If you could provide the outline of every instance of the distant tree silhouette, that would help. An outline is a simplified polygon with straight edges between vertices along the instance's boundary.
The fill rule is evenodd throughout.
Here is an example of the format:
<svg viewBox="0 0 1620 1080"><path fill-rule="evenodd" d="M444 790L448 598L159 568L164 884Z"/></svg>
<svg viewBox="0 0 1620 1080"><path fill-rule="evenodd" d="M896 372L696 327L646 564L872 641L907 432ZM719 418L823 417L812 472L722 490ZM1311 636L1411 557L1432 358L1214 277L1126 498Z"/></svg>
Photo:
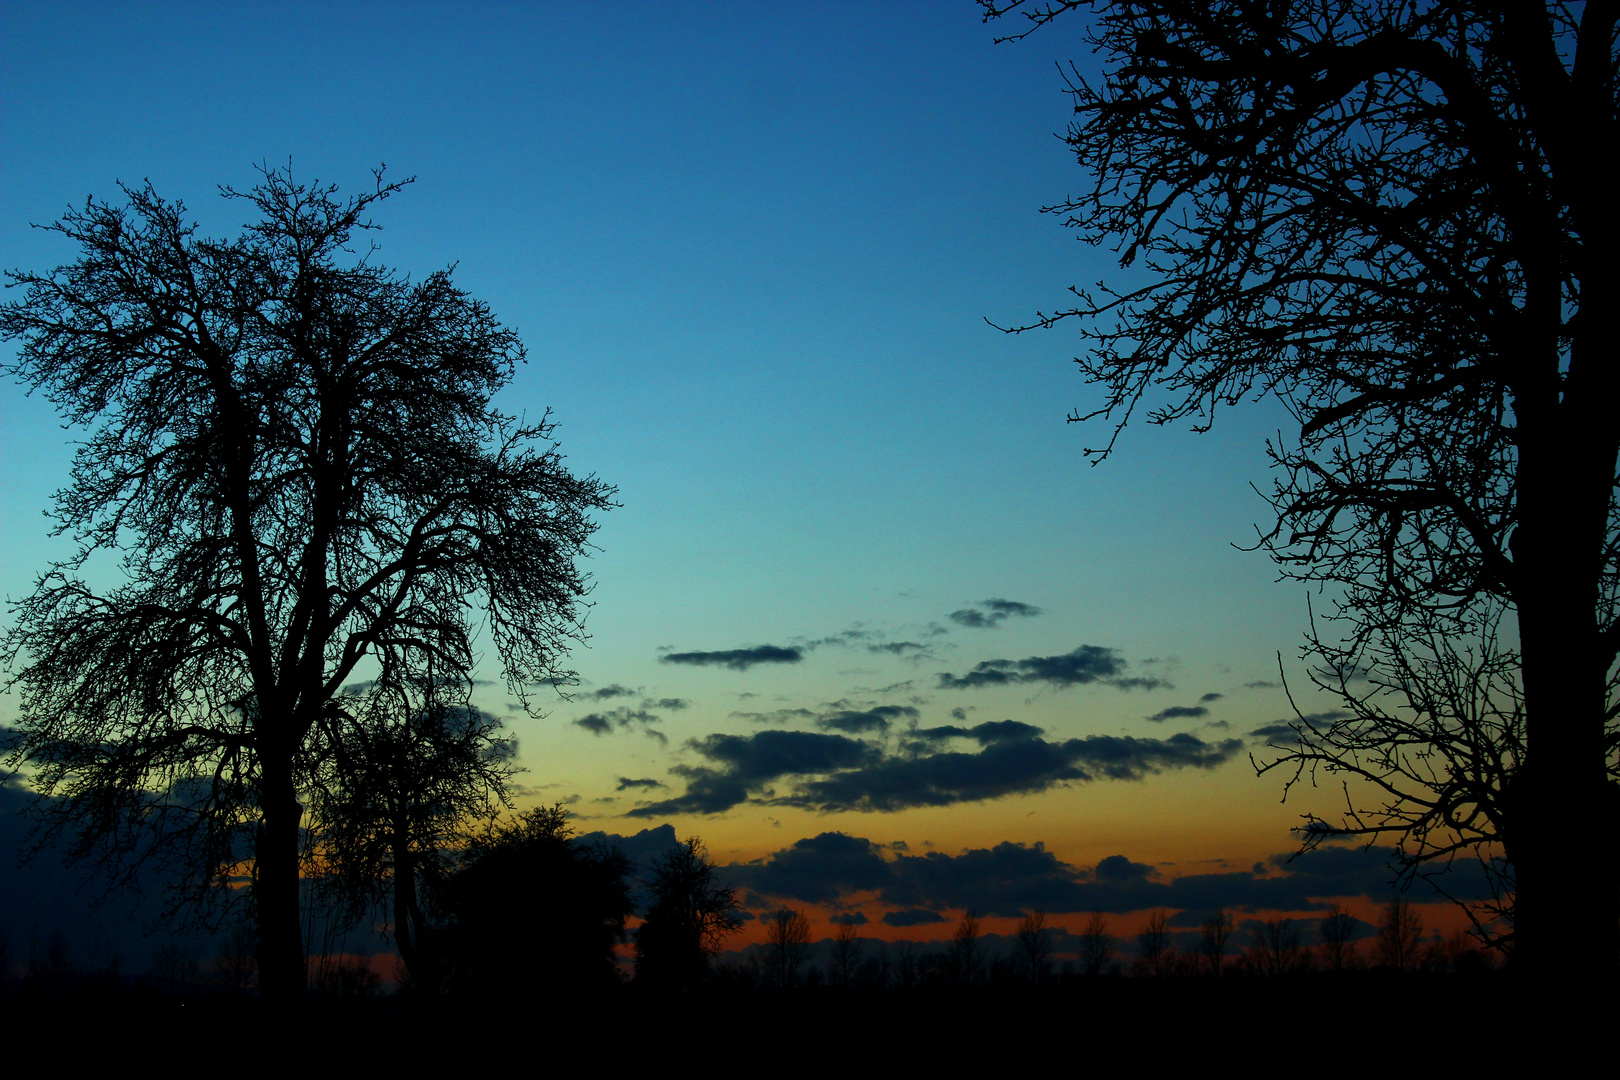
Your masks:
<svg viewBox="0 0 1620 1080"><path fill-rule="evenodd" d="M792 989L799 984L802 970L809 957L812 946L810 922L800 910L784 907L766 916L766 968L770 984L782 990Z"/></svg>
<svg viewBox="0 0 1620 1080"><path fill-rule="evenodd" d="M1222 973L1228 943L1235 927L1231 916L1223 907L1200 924L1200 949L1212 975L1219 977Z"/></svg>
<svg viewBox="0 0 1620 1080"><path fill-rule="evenodd" d="M1402 971L1412 970L1420 960L1420 946L1423 930L1422 918L1411 903L1403 898L1397 898L1386 906L1378 927L1377 950L1379 961L1382 965Z"/></svg>
<svg viewBox="0 0 1620 1080"><path fill-rule="evenodd" d="M1167 913L1162 910L1156 910L1150 914L1146 928L1137 935L1137 949L1139 961L1144 974L1154 977L1161 977L1170 973L1174 961L1175 947L1171 940L1167 922Z"/></svg>
<svg viewBox="0 0 1620 1080"><path fill-rule="evenodd" d="M735 890L720 883L701 839L691 836L657 859L642 884L650 896L650 905L635 938L637 983L656 989L689 989L699 985L708 973L712 957L718 953L725 938L743 925L737 912Z"/></svg>
<svg viewBox="0 0 1620 1080"><path fill-rule="evenodd" d="M980 978L982 963L980 938L981 934L982 918L974 908L968 908L963 914L954 931L949 957L950 971L954 981L964 984L974 984Z"/></svg>
<svg viewBox="0 0 1620 1080"><path fill-rule="evenodd" d="M1343 971L1355 965L1356 959L1355 929L1357 920L1336 903L1323 918L1318 927L1318 936L1322 957L1326 967L1332 971Z"/></svg>
<svg viewBox="0 0 1620 1080"><path fill-rule="evenodd" d="M458 868L439 888L437 906L446 925L436 936L448 985L454 993L486 999L540 994L573 994L604 989L619 984L614 947L624 939L627 920L632 912L629 860L614 847L580 844L574 837L567 810L558 805L528 810L509 823L495 823L473 839ZM420 966L411 967L413 980Z"/></svg>
<svg viewBox="0 0 1620 1080"><path fill-rule="evenodd" d="M1049 973L1052 948L1052 935L1046 924L1048 918L1043 910L1024 914L1019 924L1017 939L1021 957L1029 973L1030 981L1037 983L1044 981Z"/></svg>
<svg viewBox="0 0 1620 1080"><path fill-rule="evenodd" d="M1109 930L1108 920L1102 912L1096 911L1091 913L1081 935L1080 959L1085 973L1091 976L1098 976L1104 972L1112 961L1116 940Z"/></svg>
<svg viewBox="0 0 1620 1080"><path fill-rule="evenodd" d="M1502 905L1512 911L1514 962L1547 970L1549 985L1577 985L1582 965L1559 946L1561 911L1600 896L1599 952L1612 967L1620 938L1620 866L1592 864L1584 823L1611 819L1620 764L1620 538L1620 392L1611 358L1619 287L1610 267L1620 231L1612 206L1612 173L1591 150L1620 138L1615 8L1567 1L1426 4L1384 0L1290 0L1268 4L1194 0L981 0L989 18L1023 7L1031 30L1075 9L1089 9L1088 46L1105 68L1098 81L1071 76L1075 117L1067 139L1088 177L1080 194L1050 209L1142 273L1128 285L1075 290L1076 303L1031 325L1071 320L1088 344L1080 369L1103 392L1098 407L1071 417L1112 422L1112 434L1093 454L1106 455L1131 416L1207 429L1222 408L1273 395L1291 411L1299 428L1270 442L1277 523L1260 540L1287 572L1338 596L1331 632L1312 635L1305 648L1353 718L1344 726L1310 723L1277 750L1299 780L1337 771L1369 779L1374 798L1332 822L1308 821L1306 843L1343 832L1398 844L1404 870L1443 866L1460 850L1507 857ZM1498 716L1485 691L1425 694L1422 668L1449 664L1447 640L1484 641L1467 663L1513 696ZM1392 694L1388 710L1355 708L1357 672L1372 672ZM1419 698L1415 723L1396 722L1410 692Z"/></svg>
<svg viewBox="0 0 1620 1080"><path fill-rule="evenodd" d="M1274 977L1293 973L1307 967L1308 955L1301 943L1298 927L1292 919L1280 915L1271 917L1253 926L1253 967L1261 974Z"/></svg>
<svg viewBox="0 0 1620 1080"><path fill-rule="evenodd" d="M586 580L576 566L613 491L595 478L570 475L550 439L554 424L504 415L491 402L525 354L520 339L439 270L415 282L350 249L371 211L403 186L382 181L350 200L270 168L249 192L222 191L258 215L235 240L201 239L181 203L162 200L150 186L123 189L124 205L89 201L48 227L78 248L79 258L48 274L12 273L24 296L0 309L0 336L22 344L7 372L47 396L83 435L53 515L78 552L47 570L16 611L4 647L21 694L20 739L8 761L30 766L53 835L74 839L71 850L127 880L141 860L162 859L180 872L178 902L221 897L226 879L250 867L263 995L282 1000L302 994L306 980L298 915L305 786L353 730L339 692L352 680L402 673L455 677L473 670L474 610L514 694L568 678L558 663L579 633ZM123 581L104 589L84 573L91 558L119 556Z"/></svg>
<svg viewBox="0 0 1620 1080"><path fill-rule="evenodd" d="M833 937L833 980L836 986L847 989L853 985L860 969L864 942L855 923L839 923Z"/></svg>

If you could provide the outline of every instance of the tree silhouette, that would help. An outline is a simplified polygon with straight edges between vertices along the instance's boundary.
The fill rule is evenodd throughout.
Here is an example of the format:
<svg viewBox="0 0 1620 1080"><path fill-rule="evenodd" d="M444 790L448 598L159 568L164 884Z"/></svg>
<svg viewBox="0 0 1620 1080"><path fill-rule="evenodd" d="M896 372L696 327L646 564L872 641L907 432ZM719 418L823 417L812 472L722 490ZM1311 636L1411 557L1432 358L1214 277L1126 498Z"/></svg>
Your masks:
<svg viewBox="0 0 1620 1080"><path fill-rule="evenodd" d="M770 983L783 991L792 989L798 984L801 970L808 959L811 948L811 930L809 920L800 910L783 907L766 917L766 943L767 967Z"/></svg>
<svg viewBox="0 0 1620 1080"><path fill-rule="evenodd" d="M458 868L437 889L436 905L444 924L436 936L445 979L453 992L491 1000L518 995L577 993L619 985L615 948L623 939L633 906L630 895L630 862L617 848L579 843L574 837L567 810L560 805L529 810L508 823L495 822L471 840Z"/></svg>
<svg viewBox="0 0 1620 1080"><path fill-rule="evenodd" d="M438 988L444 975L430 899L465 860L468 843L485 858L516 845L543 848L555 871L572 857L557 857L541 839L540 814L549 813L546 838L561 846L568 839L566 816L554 811L526 814L515 827L473 838L478 824L489 825L506 803L506 783L514 771L515 743L500 737L500 721L470 704L470 684L446 685L446 680L418 679L396 684L379 683L334 703L345 722L316 766L308 816L318 882L340 918L351 924L369 916L379 904L390 913L391 934L414 987L431 993Z"/></svg>
<svg viewBox="0 0 1620 1080"><path fill-rule="evenodd" d="M1145 929L1137 934L1137 949L1139 961L1145 973L1153 977L1160 977L1169 973L1174 963L1175 947L1171 940L1165 910L1155 910L1150 915Z"/></svg>
<svg viewBox="0 0 1620 1080"><path fill-rule="evenodd" d="M382 181L353 199L267 168L250 192L222 191L259 215L236 239L201 239L178 202L165 202L150 187L124 188L124 206L89 201L48 227L78 247L80 258L48 274L12 273L25 296L0 310L0 335L22 344L8 371L49 398L85 435L54 511L58 529L77 541L77 554L50 567L15 611L5 645L21 695L20 740L8 761L28 765L52 815L47 832L77 838L73 851L127 877L142 859L164 859L181 873L181 900L207 899L245 859L250 863L264 997L298 997L306 981L298 916L303 800L327 754L353 734L340 688L378 673L457 677L474 668L474 610L515 694L567 678L558 661L577 637L586 581L575 565L613 491L595 478L570 475L550 438L554 425L506 416L490 404L525 354L519 339L440 270L414 282L348 250L372 209L403 186ZM122 583L103 588L87 571L98 553L121 558Z"/></svg>
<svg viewBox="0 0 1620 1080"><path fill-rule="evenodd" d="M1116 940L1110 932L1107 918L1101 911L1094 911L1090 915L1081 935L1080 958L1086 974L1093 976L1101 975L1108 967L1112 960Z"/></svg>
<svg viewBox="0 0 1620 1080"><path fill-rule="evenodd" d="M1318 937L1323 960L1330 971L1341 972L1357 963L1355 938L1356 920L1341 907L1335 903L1318 925Z"/></svg>
<svg viewBox="0 0 1620 1080"><path fill-rule="evenodd" d="M1209 966L1212 975L1218 977L1222 974L1228 942L1235 928L1230 914L1224 909L1220 909L1200 924L1200 949Z"/></svg>
<svg viewBox="0 0 1620 1080"><path fill-rule="evenodd" d="M652 898L643 923L636 933L636 982L657 989L690 989L701 983L725 938L743 925L737 912L735 890L720 883L702 840L691 836L654 861L650 875L642 883Z"/></svg>
<svg viewBox="0 0 1620 1080"><path fill-rule="evenodd" d="M857 925L851 921L838 924L833 937L833 967L834 981L839 987L847 989L854 985L860 967L864 944Z"/></svg>
<svg viewBox="0 0 1620 1080"><path fill-rule="evenodd" d="M1261 540L1287 573L1328 586L1339 599L1333 648L1307 650L1346 675L1407 654L1409 638L1475 636L1503 611L1514 625L1488 649L1523 674L1523 748L1492 751L1509 775L1472 774L1455 748L1501 737L1469 710L1445 719L1427 792L1398 775L1388 791L1397 809L1370 808L1398 836L1429 819L1406 799L1428 800L1435 821L1461 824L1453 840L1414 836L1406 858L1449 860L1459 843L1490 856L1498 843L1510 862L1516 958L1561 983L1578 975L1557 945L1559 909L1600 896L1604 963L1616 956L1620 877L1611 859L1592 863L1581 823L1608 819L1620 770L1616 670L1620 646L1620 508L1615 497L1620 428L1609 322L1615 309L1613 180L1591 148L1614 142L1617 131L1615 9L1594 3L1411 4L1390 0L1293 0L1276 4L1158 0L1095 6L1088 41L1106 65L1100 83L1071 76L1075 115L1067 141L1090 176L1084 193L1054 208L1089 241L1108 243L1148 278L1139 288L1076 290L1077 305L1035 320L1042 327L1073 317L1089 347L1081 371L1104 392L1099 407L1071 418L1112 420L1114 436L1091 453L1106 456L1130 416L1206 429L1221 408L1273 394L1293 412L1298 433L1271 443L1277 523ZM1325 732L1326 761L1350 762L1356 740L1407 736L1360 728L1341 744ZM1088 2L1044 0L1027 10L1032 29ZM991 18L1023 3L982 0Z"/></svg>
<svg viewBox="0 0 1620 1080"><path fill-rule="evenodd" d="M1409 901L1402 897L1387 904L1378 927L1377 948L1380 964L1405 972L1415 967L1419 959L1419 948L1423 931L1422 918Z"/></svg>
<svg viewBox="0 0 1620 1080"><path fill-rule="evenodd" d="M1024 914L1019 924L1017 939L1021 956L1029 970L1031 982L1036 983L1044 982L1049 972L1052 947L1052 933L1047 927L1047 918L1044 910Z"/></svg>

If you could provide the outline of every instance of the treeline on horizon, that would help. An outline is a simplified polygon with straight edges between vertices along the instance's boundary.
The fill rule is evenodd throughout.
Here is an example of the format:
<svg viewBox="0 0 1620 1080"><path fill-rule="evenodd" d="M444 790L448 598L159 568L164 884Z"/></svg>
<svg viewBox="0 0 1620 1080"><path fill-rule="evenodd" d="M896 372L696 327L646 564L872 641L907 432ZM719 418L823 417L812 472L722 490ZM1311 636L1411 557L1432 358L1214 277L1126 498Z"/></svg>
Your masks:
<svg viewBox="0 0 1620 1080"><path fill-rule="evenodd" d="M833 935L813 941L813 924L803 911L784 906L761 916L766 940L726 952L726 942L747 920L734 890L721 883L700 839L690 838L650 860L640 873L619 847L575 839L561 806L530 811L462 851L452 873L425 882L408 944L390 924L381 925L395 946L394 958L347 951L348 934L381 913L343 907L318 879L308 882L309 986L321 999L442 1001L517 1000L560 994L592 1000L604 994L650 997L768 993L1084 992L1105 982L1245 980L1483 976L1504 969L1496 955L1465 930L1426 933L1419 908L1407 899L1391 900L1372 927L1336 904L1319 919L1270 918L1237 920L1223 908L1188 930L1171 925L1171 911L1156 909L1136 934L1117 933L1107 914L1093 911L1078 934L1049 922L1045 912L1027 912L1013 934L986 933L981 915L963 912L949 940L923 942L865 937L856 920L833 919ZM19 1002L127 998L256 998L257 946L250 919L239 919L218 935L214 955L172 941L155 948L146 970L133 969L119 952L95 942L85 951L61 929L15 941L0 934L0 996Z"/></svg>

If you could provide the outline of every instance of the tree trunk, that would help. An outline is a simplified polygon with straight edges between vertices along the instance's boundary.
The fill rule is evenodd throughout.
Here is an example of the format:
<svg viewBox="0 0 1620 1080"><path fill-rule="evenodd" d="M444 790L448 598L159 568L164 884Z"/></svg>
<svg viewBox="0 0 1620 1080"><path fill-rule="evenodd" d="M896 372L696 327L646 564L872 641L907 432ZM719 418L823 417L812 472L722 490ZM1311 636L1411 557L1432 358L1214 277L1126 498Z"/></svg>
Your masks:
<svg viewBox="0 0 1620 1080"><path fill-rule="evenodd" d="M298 803L292 778L290 756L283 753L265 753L261 759L262 806L263 818L256 843L254 885L259 931L259 964L260 994L264 1001L281 1004L296 1002L307 995L307 975L300 922L299 828L304 808Z"/></svg>

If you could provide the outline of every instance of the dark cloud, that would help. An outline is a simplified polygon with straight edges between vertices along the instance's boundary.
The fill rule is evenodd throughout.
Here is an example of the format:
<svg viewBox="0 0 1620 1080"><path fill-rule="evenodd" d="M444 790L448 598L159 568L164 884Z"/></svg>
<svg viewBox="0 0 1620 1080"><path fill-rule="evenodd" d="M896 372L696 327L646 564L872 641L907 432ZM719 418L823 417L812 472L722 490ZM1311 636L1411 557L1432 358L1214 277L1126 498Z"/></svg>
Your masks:
<svg viewBox="0 0 1620 1080"><path fill-rule="evenodd" d="M1202 706L1171 706L1147 717L1149 721L1160 722L1170 719L1178 719L1185 718L1192 719L1201 718L1208 715L1209 710Z"/></svg>
<svg viewBox="0 0 1620 1080"><path fill-rule="evenodd" d="M1223 699L1225 695L1217 692L1210 692L1202 695L1198 700L1201 703L1210 703Z"/></svg>
<svg viewBox="0 0 1620 1080"><path fill-rule="evenodd" d="M1059 784L1100 780L1136 780L1169 770L1218 767L1238 753L1244 745L1238 738L1206 742L1187 732L1161 739L1096 736L1053 743L1041 738L1044 729L1007 719L968 727L913 728L905 734L898 754L846 736L793 731L763 731L750 736L716 734L687 744L709 763L677 766L673 771L687 780L686 793L629 812L641 817L675 813L719 813L745 802L790 806L824 812L883 811L981 801L1039 792ZM845 713L834 716L869 716L850 724L851 729L894 716L916 715L910 708L892 707L896 712L880 715ZM971 753L938 748L950 739L974 740L981 748Z"/></svg>
<svg viewBox="0 0 1620 1080"><path fill-rule="evenodd" d="M868 651L875 654L885 653L900 657L907 657L932 656L931 647L923 644L910 641L899 641L886 643L866 645Z"/></svg>
<svg viewBox="0 0 1620 1080"><path fill-rule="evenodd" d="M1281 684L1274 682L1261 680L1259 681L1252 681L1244 684L1245 688L1252 689L1272 689L1279 688Z"/></svg>
<svg viewBox="0 0 1620 1080"><path fill-rule="evenodd" d="M1142 688L1149 689L1168 684L1156 678L1126 677L1122 674L1128 666L1115 649L1083 644L1067 654L1019 659L994 659L981 662L960 678L947 672L937 676L940 689L959 689L1032 683L1045 683L1062 688L1096 682L1100 682L1124 689Z"/></svg>
<svg viewBox="0 0 1620 1080"><path fill-rule="evenodd" d="M763 645L747 648L713 651L696 651L666 654L660 657L661 662L695 666L718 666L742 671L759 664L776 663L798 663L803 659L805 648Z"/></svg>
<svg viewBox="0 0 1620 1080"><path fill-rule="evenodd" d="M652 725L660 722L661 717L644 709L621 707L603 712L593 713L574 720L573 724L599 736L607 734L615 728L622 729L638 726L646 735L662 743L667 743L667 737Z"/></svg>
<svg viewBox="0 0 1620 1080"><path fill-rule="evenodd" d="M631 789L642 789L665 788L667 785L653 778L642 778L636 779L619 776L616 791L623 791Z"/></svg>
<svg viewBox="0 0 1620 1080"><path fill-rule="evenodd" d="M1252 729L1248 733L1249 737L1262 742L1285 745L1297 745L1300 741L1300 734L1295 730L1296 726L1311 726L1320 727L1331 724L1350 715L1342 710L1329 710L1304 715L1291 719L1284 719Z"/></svg>
<svg viewBox="0 0 1620 1080"><path fill-rule="evenodd" d="M868 924L869 920L865 913L857 910L853 912L836 914L830 916L828 921L836 925L859 926Z"/></svg>
<svg viewBox="0 0 1620 1080"><path fill-rule="evenodd" d="M785 723L793 721L813 722L819 718L821 714L807 708L792 708L760 712L734 711L729 715L758 723Z"/></svg>
<svg viewBox="0 0 1620 1080"><path fill-rule="evenodd" d="M898 928L904 928L941 923L948 921L945 915L937 911L921 908L912 908L903 910L889 911L882 916L880 921L885 925Z"/></svg>
<svg viewBox="0 0 1620 1080"><path fill-rule="evenodd" d="M748 800L752 791L761 791L777 779L856 768L880 756L879 751L863 742L840 735L790 731L762 731L749 736L714 734L687 744L714 765L676 766L674 771L688 780L685 794L631 811L631 816L654 816L676 813L719 813Z"/></svg>
<svg viewBox="0 0 1620 1080"><path fill-rule="evenodd" d="M973 908L986 915L1015 916L1034 909L1063 914L1091 911L1125 913L1157 908L1181 913L1172 921L1189 927L1219 907L1237 911L1323 911L1337 898L1362 897L1381 903L1397 895L1391 882L1390 851L1324 847L1299 857L1278 855L1252 869L1190 875L1167 880L1153 867L1121 855L1108 856L1089 869L1065 863L1042 845L1007 842L954 855L938 852L910 855L865 839L837 832L803 840L753 863L723 867L730 880L758 894L759 906L787 901L835 905L868 895L891 909L880 921L889 926L911 926L947 921L943 911ZM1448 878L1464 891L1474 885L1466 872Z"/></svg>
<svg viewBox="0 0 1620 1080"><path fill-rule="evenodd" d="M878 706L867 710L842 710L817 718L816 725L824 729L836 730L851 734L887 731L895 720L918 718L919 713L916 708L908 706Z"/></svg>
<svg viewBox="0 0 1620 1080"><path fill-rule="evenodd" d="M971 707L966 708L960 707L951 708L949 715L954 719L965 722L967 718L967 713Z"/></svg>
<svg viewBox="0 0 1620 1080"><path fill-rule="evenodd" d="M858 766L801 782L791 794L778 795L769 802L828 812L853 811L893 811L922 806L942 806L1038 792L1064 782L1084 782L1100 779L1135 780L1171 769L1216 767L1235 756L1245 745L1237 738L1208 743L1183 732L1166 740L1097 736L1057 743L1031 737L1008 737L986 742L978 753L951 752L870 758ZM962 733L972 738L977 728Z"/></svg>
<svg viewBox="0 0 1620 1080"><path fill-rule="evenodd" d="M681 698L661 698L657 699L648 699L643 702L644 708L654 708L672 711L680 711L690 707L690 700Z"/></svg>
<svg viewBox="0 0 1620 1080"><path fill-rule="evenodd" d="M1040 615L1042 610L1029 604L1003 599L992 599L952 612L947 618L964 627L980 629L994 629L1010 617L1031 617Z"/></svg>
<svg viewBox="0 0 1620 1080"><path fill-rule="evenodd" d="M637 696L638 692L618 684L612 684L593 691L585 696L598 700L604 700L621 697Z"/></svg>

